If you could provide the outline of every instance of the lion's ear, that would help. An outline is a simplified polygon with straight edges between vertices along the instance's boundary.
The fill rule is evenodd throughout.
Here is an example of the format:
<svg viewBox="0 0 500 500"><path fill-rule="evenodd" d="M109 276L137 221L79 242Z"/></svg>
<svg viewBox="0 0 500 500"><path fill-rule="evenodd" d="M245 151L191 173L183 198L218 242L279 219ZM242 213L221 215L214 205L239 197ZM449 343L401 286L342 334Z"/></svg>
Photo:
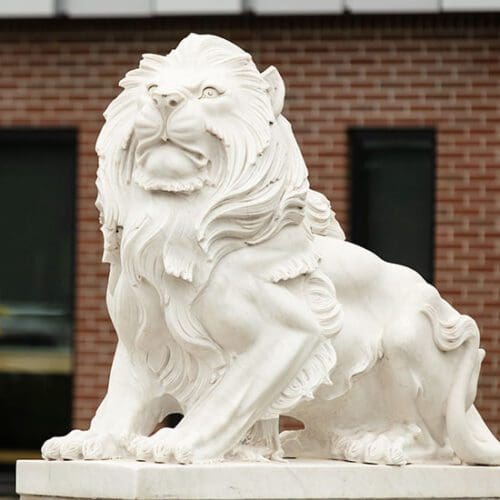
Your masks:
<svg viewBox="0 0 500 500"><path fill-rule="evenodd" d="M285 94L285 87L284 82L278 70L273 66L271 66L262 72L262 76L266 81L269 85L269 93L273 110L275 117L279 116L283 110Z"/></svg>

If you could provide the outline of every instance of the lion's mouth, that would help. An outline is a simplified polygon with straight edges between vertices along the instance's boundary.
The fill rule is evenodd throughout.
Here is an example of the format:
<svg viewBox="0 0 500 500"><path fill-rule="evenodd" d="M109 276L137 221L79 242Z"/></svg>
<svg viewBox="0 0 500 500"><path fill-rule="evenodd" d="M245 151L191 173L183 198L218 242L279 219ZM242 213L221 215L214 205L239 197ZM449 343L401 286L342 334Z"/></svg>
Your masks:
<svg viewBox="0 0 500 500"><path fill-rule="evenodd" d="M137 167L134 171L133 178L138 185L147 190L156 190L171 192L192 192L201 189L206 182L208 177L207 166L209 162L208 158L198 149L169 138L165 140L156 136L142 142L137 148Z"/></svg>
<svg viewBox="0 0 500 500"><path fill-rule="evenodd" d="M162 142L166 144L170 143L170 144L179 149L190 159L197 168L203 168L207 166L209 160L202 152L194 148L188 147L181 143L171 139L170 137L166 138L162 138Z"/></svg>
<svg viewBox="0 0 500 500"><path fill-rule="evenodd" d="M194 145L188 144L182 139L172 138L172 134L167 131L168 120L164 117L156 106L144 106L136 119L135 128L140 141L138 148L138 154L141 158L145 153L146 155L151 147L160 146L167 146L172 149L176 149L181 153L198 168L201 169L207 166L209 161L206 155Z"/></svg>

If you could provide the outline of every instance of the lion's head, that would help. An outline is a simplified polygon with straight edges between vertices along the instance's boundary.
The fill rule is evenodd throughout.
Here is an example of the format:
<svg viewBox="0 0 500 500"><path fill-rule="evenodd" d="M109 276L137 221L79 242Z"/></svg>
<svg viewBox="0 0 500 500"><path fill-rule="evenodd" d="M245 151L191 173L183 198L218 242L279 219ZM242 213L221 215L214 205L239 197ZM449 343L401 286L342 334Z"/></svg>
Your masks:
<svg viewBox="0 0 500 500"><path fill-rule="evenodd" d="M269 86L253 64L249 55L230 42L214 36L192 35L183 40L175 50L165 57L145 55L139 70L131 73L121 82L124 87L135 84L139 75L143 92L138 101L138 110L134 126L138 141L136 157L137 165L134 174L135 181L146 190L161 190L169 192L189 192L198 190L206 183L217 185L228 175L233 173L223 169L234 153L231 148L237 147L240 155L236 163L240 165L254 163L270 142L270 122L275 120L268 91Z"/></svg>
<svg viewBox="0 0 500 500"><path fill-rule="evenodd" d="M106 213L119 220L121 205L126 204L130 196L127 186L133 184L145 191L170 196L204 197L203 208L196 223L198 243L212 258L242 244L255 244L268 238L286 224L300 222L307 189L307 171L288 123L281 115L284 97L284 83L274 66L260 73L249 55L233 43L216 36L191 34L166 56L145 54L138 69L130 71L120 83L124 90L111 104L105 112L106 121L97 143L102 169L98 183L100 194L98 202L109 227L116 225ZM115 209L105 206L114 203Z"/></svg>

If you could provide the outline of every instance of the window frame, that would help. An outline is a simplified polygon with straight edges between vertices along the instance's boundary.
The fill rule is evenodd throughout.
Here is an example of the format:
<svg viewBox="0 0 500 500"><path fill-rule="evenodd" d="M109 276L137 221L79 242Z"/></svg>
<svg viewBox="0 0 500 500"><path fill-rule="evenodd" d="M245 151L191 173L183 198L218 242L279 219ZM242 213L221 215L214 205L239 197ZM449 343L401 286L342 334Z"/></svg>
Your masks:
<svg viewBox="0 0 500 500"><path fill-rule="evenodd" d="M14 127L0 127L0 152L4 144L15 147L17 142L21 148L41 144L63 145L71 148L71 163L68 174L68 195L71 225L71 238L69 248L71 263L71 275L69 276L70 290L67 301L67 305L71 323L71 340L68 353L62 352L54 352L55 356L59 355L59 366L54 367L52 361L49 369L41 368L33 370L31 366L17 362L17 358L11 359L12 363L0 371L0 375L13 376L27 380L33 377L37 377L39 386L47 385L47 380L58 380L61 388L65 384L70 386L67 400L62 403L69 405L65 409L68 413L66 422L58 421L61 428L52 432L65 432L71 430L74 392L74 373L73 366L75 338L75 318L77 263L76 253L78 237L78 214L77 191L79 144L78 129L72 126L56 127L26 126ZM3 467L0 473L4 477L8 475L9 465L19 458L36 458L39 454L39 449L22 448L0 445L0 463ZM19 355L29 356L35 353L44 356L46 352L40 352L33 348L25 347ZM11 349L3 349L4 357L8 357ZM34 434L38 432L35 427Z"/></svg>
<svg viewBox="0 0 500 500"><path fill-rule="evenodd" d="M399 147L405 143L415 148L430 149L432 153L431 176L430 180L431 190L430 196L431 202L430 210L431 214L428 255L430 260L429 265L430 275L427 277L430 283L434 283L435 275L436 205L437 153L437 130L434 126L415 127L397 126L383 127L368 127L357 126L348 128L349 171L350 175L350 209L349 213L350 231L350 238L353 243L363 245L359 236L362 232L362 214L366 212L361 190L356 188L360 185L363 167L363 151L369 148L366 143L374 142L385 143L387 148L392 144Z"/></svg>
<svg viewBox="0 0 500 500"><path fill-rule="evenodd" d="M0 153L3 142L19 142L25 147L27 143L44 143L51 142L59 144L62 142L68 142L72 143L74 152L73 167L69 174L70 183L68 196L72 201L71 206L72 234L70 250L73 271L70 278L71 287L70 285L71 293L69 299L69 308L73 325L75 317L76 289L76 247L78 234L77 207L77 199L78 159L78 128L69 126L61 127L20 126L22 127L0 127Z"/></svg>

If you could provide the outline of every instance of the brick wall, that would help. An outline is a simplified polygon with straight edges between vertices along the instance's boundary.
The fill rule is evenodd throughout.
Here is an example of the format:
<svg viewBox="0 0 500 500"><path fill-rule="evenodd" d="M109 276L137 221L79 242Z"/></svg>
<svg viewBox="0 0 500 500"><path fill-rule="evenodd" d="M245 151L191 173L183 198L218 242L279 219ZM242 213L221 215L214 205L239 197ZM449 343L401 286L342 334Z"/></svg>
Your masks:
<svg viewBox="0 0 500 500"><path fill-rule="evenodd" d="M96 160L94 145L105 107L118 91L117 82L128 69L136 66L142 52L167 53L188 31L209 32L228 37L252 53L261 70L272 63L279 68L288 86L286 114L292 122L309 167L312 185L326 194L333 202L341 222L348 230L349 180L346 131L349 126L435 126L437 131L437 194L435 268L436 283L442 294L463 312L475 316L482 330L482 343L489 353L483 365L478 404L497 434L500 430L500 295L500 19L497 15L469 15L465 16L268 18L192 18L110 21L73 21L65 20L0 22L0 126L74 126L78 128L77 223L74 424L85 427L104 393L115 341L104 303L107 267L100 263L101 241L94 204Z"/></svg>

